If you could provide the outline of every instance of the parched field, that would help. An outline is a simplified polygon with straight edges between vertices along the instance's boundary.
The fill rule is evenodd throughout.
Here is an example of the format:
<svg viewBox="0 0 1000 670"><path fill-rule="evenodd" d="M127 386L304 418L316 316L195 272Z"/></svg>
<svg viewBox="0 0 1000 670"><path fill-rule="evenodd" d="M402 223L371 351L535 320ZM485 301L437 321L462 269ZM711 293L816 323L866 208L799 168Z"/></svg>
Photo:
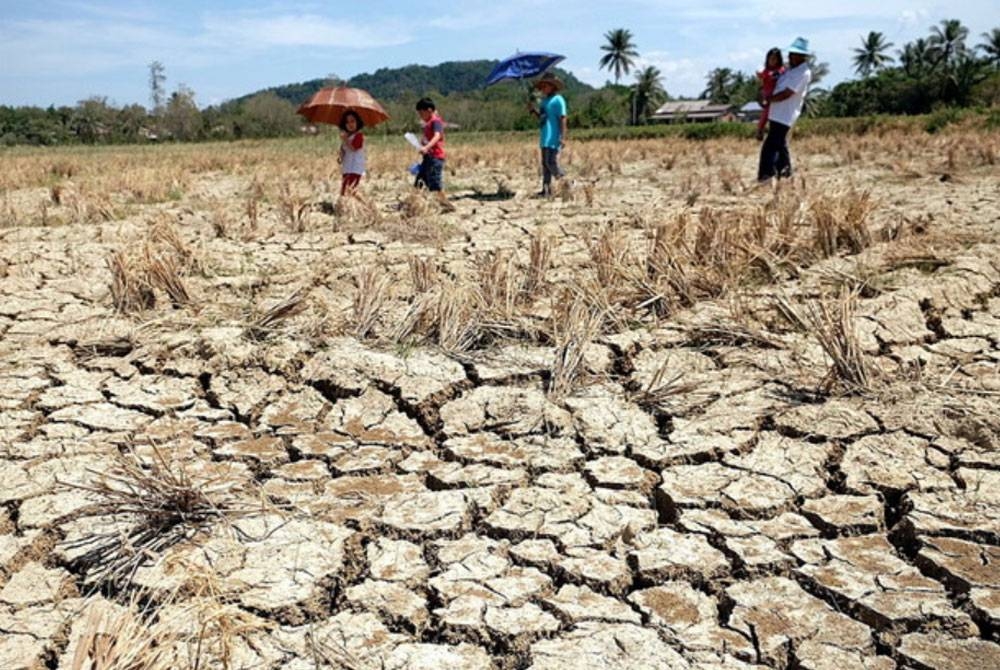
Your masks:
<svg viewBox="0 0 1000 670"><path fill-rule="evenodd" d="M985 669L1000 663L1000 135L956 129L947 132L792 138L797 177L778 186L753 187L757 146L754 142L661 140L572 142L564 161L572 183L553 200L539 200L535 147L527 140L453 140L446 177L454 214L409 189L403 140L373 142L363 199L338 204L339 174L330 140L159 147L4 151L0 179L0 669L487 669Z"/></svg>

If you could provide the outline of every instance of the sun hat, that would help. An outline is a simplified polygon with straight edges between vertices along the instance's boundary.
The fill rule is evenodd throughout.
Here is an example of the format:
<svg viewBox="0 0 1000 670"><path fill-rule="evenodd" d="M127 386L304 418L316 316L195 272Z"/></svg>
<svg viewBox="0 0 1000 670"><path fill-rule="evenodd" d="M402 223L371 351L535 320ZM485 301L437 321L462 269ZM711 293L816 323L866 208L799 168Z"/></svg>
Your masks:
<svg viewBox="0 0 1000 670"><path fill-rule="evenodd" d="M788 53L798 54L808 56L812 55L809 49L809 43L807 39L801 36L796 38L788 48Z"/></svg>
<svg viewBox="0 0 1000 670"><path fill-rule="evenodd" d="M564 86L563 82L556 75L549 73L545 73L535 82L534 87L537 88L544 84L550 84L556 91L561 90Z"/></svg>

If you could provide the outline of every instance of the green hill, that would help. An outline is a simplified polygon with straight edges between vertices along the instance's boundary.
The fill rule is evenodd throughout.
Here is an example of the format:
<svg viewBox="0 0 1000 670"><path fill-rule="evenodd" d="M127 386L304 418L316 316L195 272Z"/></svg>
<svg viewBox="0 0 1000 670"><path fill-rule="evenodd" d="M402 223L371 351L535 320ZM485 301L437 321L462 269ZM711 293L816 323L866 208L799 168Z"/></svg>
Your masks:
<svg viewBox="0 0 1000 670"><path fill-rule="evenodd" d="M352 77L346 82L348 86L363 88L380 100L391 101L429 93L448 95L478 92L483 90L485 80L498 61L494 60L478 60L474 61L451 61L432 66L414 64L399 68L382 68L372 73L364 73ZM231 101L239 104L260 93L270 92L296 105L303 103L319 90L330 83L326 78L272 87L246 95ZM594 90L590 86L580 81L570 73L555 67L554 72L565 82L568 93L580 93ZM517 87L513 84L499 84L501 91L506 87Z"/></svg>

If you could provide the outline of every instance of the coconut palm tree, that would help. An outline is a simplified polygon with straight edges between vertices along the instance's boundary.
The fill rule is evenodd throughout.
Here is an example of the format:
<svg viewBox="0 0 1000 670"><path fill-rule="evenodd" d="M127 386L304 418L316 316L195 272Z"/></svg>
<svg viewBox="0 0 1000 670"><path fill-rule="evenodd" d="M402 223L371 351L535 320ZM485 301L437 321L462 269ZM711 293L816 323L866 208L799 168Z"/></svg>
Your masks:
<svg viewBox="0 0 1000 670"><path fill-rule="evenodd" d="M893 61L892 57L885 53L894 44L885 41L885 36L880 31L870 31L866 37L862 39L862 47L854 49L855 56L853 61L855 65L855 71L860 75L865 78Z"/></svg>
<svg viewBox="0 0 1000 670"><path fill-rule="evenodd" d="M923 38L918 38L913 42L906 44L903 49L899 53L899 60L906 74L910 76L917 76L923 73L931 64L933 57L931 46L928 40Z"/></svg>
<svg viewBox="0 0 1000 670"><path fill-rule="evenodd" d="M967 52L956 58L947 73L947 82L945 94L959 106L966 106L970 104L974 87L989 77L989 73L983 62Z"/></svg>
<svg viewBox="0 0 1000 670"><path fill-rule="evenodd" d="M804 102L803 114L808 117L823 116L830 97L830 91L825 88L810 88L809 93Z"/></svg>
<svg viewBox="0 0 1000 670"><path fill-rule="evenodd" d="M667 98L667 93L663 86L661 70L653 66L648 66L636 74L636 81L633 93L634 99L634 123L638 123L640 119L644 119L654 112L659 105Z"/></svg>
<svg viewBox="0 0 1000 670"><path fill-rule="evenodd" d="M734 81L734 72L729 68L717 68L709 72L706 77L706 87L701 94L701 98L706 98L715 103L727 103L732 93Z"/></svg>
<svg viewBox="0 0 1000 670"><path fill-rule="evenodd" d="M830 68L829 63L817 61L815 55L809 57L809 65L811 74L810 85L811 88L815 88L828 74L829 76Z"/></svg>
<svg viewBox="0 0 1000 670"><path fill-rule="evenodd" d="M940 63L949 66L967 51L965 43L969 33L968 28L962 25L960 20L956 19L941 20L939 26L932 27L929 42L935 55L934 62L935 66Z"/></svg>
<svg viewBox="0 0 1000 670"><path fill-rule="evenodd" d="M622 74L627 75L635 65L635 60L639 55L633 42L633 35L628 29L618 28L607 32L604 36L607 41L605 45L601 46L601 50L606 52L599 62L599 67L613 72L616 85L620 81Z"/></svg>
<svg viewBox="0 0 1000 670"><path fill-rule="evenodd" d="M1000 66L1000 27L992 29L989 33L982 33L984 41L976 46L985 52L987 60L997 66Z"/></svg>

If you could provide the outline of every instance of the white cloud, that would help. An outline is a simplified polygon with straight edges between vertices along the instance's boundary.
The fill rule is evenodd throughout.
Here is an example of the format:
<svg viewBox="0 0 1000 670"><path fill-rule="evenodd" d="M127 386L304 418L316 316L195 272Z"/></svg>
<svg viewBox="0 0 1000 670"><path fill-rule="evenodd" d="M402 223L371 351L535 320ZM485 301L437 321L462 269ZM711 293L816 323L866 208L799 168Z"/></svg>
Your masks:
<svg viewBox="0 0 1000 670"><path fill-rule="evenodd" d="M925 9L906 9L900 12L898 20L900 26L907 28L915 28L930 24L929 12Z"/></svg>
<svg viewBox="0 0 1000 670"><path fill-rule="evenodd" d="M365 50L403 44L411 39L409 31L400 25L390 22L361 25L327 18L316 14L211 14L196 22L193 30L169 25L153 12L117 12L110 8L97 7L88 12L66 12L66 18L46 19L33 18L0 22L0 58L5 76L42 80L47 77L95 77L129 69L143 69L152 60L163 60L173 70L188 68L195 69L233 65L274 50L314 47L322 49Z"/></svg>
<svg viewBox="0 0 1000 670"><path fill-rule="evenodd" d="M665 51L651 51L644 54L636 61L637 69L653 66L660 70L664 87L672 96L689 96L698 94L704 87L705 74L714 67L704 60L681 56Z"/></svg>
<svg viewBox="0 0 1000 670"><path fill-rule="evenodd" d="M215 14L206 16L203 22L204 32L201 37L206 44L220 43L249 48L304 46L352 49L365 49L401 45L413 40L409 30L399 22L363 25L314 14L246 15Z"/></svg>
<svg viewBox="0 0 1000 670"><path fill-rule="evenodd" d="M30 20L11 22L0 29L0 58L5 64L4 70L11 76L80 75L97 73L135 62L144 63L144 54L167 48L182 46L177 39L151 26L114 20L98 21L87 19L67 19L55 21ZM101 35L99 42L94 39L95 35Z"/></svg>
<svg viewBox="0 0 1000 670"><path fill-rule="evenodd" d="M592 67L581 67L570 70L578 79L592 86L599 87L603 85L605 81L609 79L606 72Z"/></svg>
<svg viewBox="0 0 1000 670"><path fill-rule="evenodd" d="M126 5L103 2L84 2L77 0L63 0L56 3L61 15L65 16L74 15L78 16L83 15L117 21L149 21L159 14L158 8L147 0L134 0Z"/></svg>
<svg viewBox="0 0 1000 670"><path fill-rule="evenodd" d="M504 26L523 18L537 16L540 11L545 11L545 5L561 8L563 4L549 0L507 0L503 2L489 2L485 8L483 2L453 1L438 7L435 16L426 22L429 27L452 31L464 31L483 28L492 28L500 31Z"/></svg>

